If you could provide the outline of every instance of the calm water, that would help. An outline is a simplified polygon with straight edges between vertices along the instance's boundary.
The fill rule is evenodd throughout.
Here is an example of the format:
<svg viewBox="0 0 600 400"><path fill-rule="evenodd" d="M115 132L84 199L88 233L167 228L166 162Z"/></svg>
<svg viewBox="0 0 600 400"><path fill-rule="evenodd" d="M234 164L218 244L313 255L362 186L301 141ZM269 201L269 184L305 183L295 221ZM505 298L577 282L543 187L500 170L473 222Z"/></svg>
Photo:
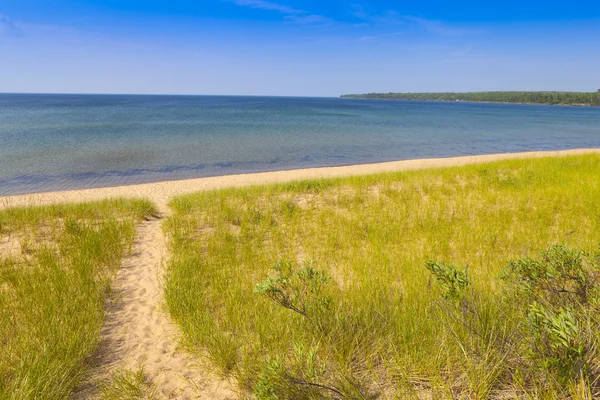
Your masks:
<svg viewBox="0 0 600 400"><path fill-rule="evenodd" d="M460 103L384 101L325 98L91 95L28 95L0 94L0 195L80 188L107 186L238 173L376 162L417 158L592 147L600 147L600 108Z"/></svg>

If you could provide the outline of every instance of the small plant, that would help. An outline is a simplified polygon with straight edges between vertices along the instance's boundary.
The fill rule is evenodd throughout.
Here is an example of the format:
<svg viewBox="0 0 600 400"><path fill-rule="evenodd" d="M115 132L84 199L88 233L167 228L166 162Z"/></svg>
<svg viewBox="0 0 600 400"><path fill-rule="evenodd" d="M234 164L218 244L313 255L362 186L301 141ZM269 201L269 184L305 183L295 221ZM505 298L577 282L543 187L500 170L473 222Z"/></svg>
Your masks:
<svg viewBox="0 0 600 400"><path fill-rule="evenodd" d="M439 285L444 289L443 295L444 299L459 300L464 297L464 295L470 284L467 273L467 269L461 270L457 269L452 265L434 261L428 261L426 267L433 275L436 279Z"/></svg>
<svg viewBox="0 0 600 400"><path fill-rule="evenodd" d="M157 399L156 390L148 381L142 366L134 370L127 370L125 369L116 371L108 382L101 384L100 388L103 400L153 400Z"/></svg>
<svg viewBox="0 0 600 400"><path fill-rule="evenodd" d="M260 400L279 400L277 393L278 386L282 386L280 383L284 368L280 360L274 359L272 360L267 360L263 365L263 370L254 388L253 395Z"/></svg>
<svg viewBox="0 0 600 400"><path fill-rule="evenodd" d="M319 358L319 342L324 332L323 327L323 312L329 309L331 304L331 298L323 294L325 286L332 280L325 272L314 268L314 262L305 262L301 268L294 268L292 263L284 261L274 265L275 275L256 285L255 292L266 296L276 304L293 311L305 318L316 329L308 332L314 339L313 345L307 346L301 342L294 342L292 346L293 350L291 356L284 359L269 359L264 363L261 374L253 393L258 399L270 400L283 398L306 399L323 398L324 394L332 395L336 398L344 398L342 392L333 385L318 383L326 376L327 368L327 363Z"/></svg>
<svg viewBox="0 0 600 400"><path fill-rule="evenodd" d="M588 266L594 262L580 251L571 249L564 245L556 245L542 253L541 261L527 258L510 262L502 276L519 296L524 295L532 300L559 306L567 302L582 305L587 303L594 297L598 295L596 272Z"/></svg>
<svg viewBox="0 0 600 400"><path fill-rule="evenodd" d="M293 355L284 363L281 359L271 359L264 362L262 372L253 392L257 399L264 400L287 399L287 398L304 399L324 398L345 398L344 394L337 388L331 385L317 383L325 376L327 368L318 358L319 345L307 347L298 342L293 344Z"/></svg>
<svg viewBox="0 0 600 400"><path fill-rule="evenodd" d="M525 355L533 363L534 367L554 376L557 381L563 383L582 381L590 381L590 371L597 368L596 350L597 346L595 333L599 327L600 321L597 316L597 306L600 284L598 272L597 259L590 255L561 244L554 246L543 252L539 260L528 258L510 262L503 275L503 279L508 282L510 299L515 307L521 307L524 321L521 325Z"/></svg>
<svg viewBox="0 0 600 400"><path fill-rule="evenodd" d="M578 322L572 310L562 308L555 311L550 311L537 302L530 305L527 320L529 327L533 334L535 346L535 351L531 356L537 359L541 366L547 370L559 369L561 376L567 376L573 373L579 376L584 365L584 357L585 350Z"/></svg>
<svg viewBox="0 0 600 400"><path fill-rule="evenodd" d="M456 340L468 360L474 359L488 345L502 350L502 358L513 365L509 367L520 371L524 366L535 379L545 385L557 385L556 390L584 382L588 390L598 382L597 330L600 326L597 310L600 290L598 259L588 254L559 244L543 252L539 259L525 258L509 262L501 278L508 284L504 299L498 299L503 306L501 315L510 316L515 319L515 331L495 337L486 333L485 313L477 300L480 296L476 291L467 296L466 292L470 285L466 270L459 270L451 265L430 261L426 265L444 290L443 297L451 302L437 302L447 320L440 320ZM467 335L461 334L458 328L466 328Z"/></svg>
<svg viewBox="0 0 600 400"><path fill-rule="evenodd" d="M325 272L314 268L314 262L305 262L302 268L295 269L291 263L283 260L274 266L275 275L256 285L255 292L264 295L276 304L293 311L301 315L315 327L321 327L321 324L311 314L316 314L329 307L331 301L329 297L323 295L323 290L325 286L331 279Z"/></svg>

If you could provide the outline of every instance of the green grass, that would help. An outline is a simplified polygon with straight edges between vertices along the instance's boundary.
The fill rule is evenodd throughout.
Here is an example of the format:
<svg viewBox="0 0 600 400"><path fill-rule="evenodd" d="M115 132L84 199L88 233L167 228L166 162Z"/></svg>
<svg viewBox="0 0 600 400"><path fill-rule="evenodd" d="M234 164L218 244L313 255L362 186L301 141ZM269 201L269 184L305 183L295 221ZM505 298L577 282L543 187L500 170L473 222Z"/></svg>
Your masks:
<svg viewBox="0 0 600 400"><path fill-rule="evenodd" d="M93 203L39 207L13 208L0 211L0 243L12 243L12 251L0 252L0 399L63 399L68 397L85 372L86 359L96 347L104 317L104 299L110 283L124 255L130 250L135 235L135 223L155 212L150 202L139 200L110 200Z"/></svg>
<svg viewBox="0 0 600 400"><path fill-rule="evenodd" d="M149 383L142 367L132 370L120 370L115 372L109 381L101 385L100 388L102 395L102 400L154 400L158 398L156 394L156 389Z"/></svg>
<svg viewBox="0 0 600 400"><path fill-rule="evenodd" d="M165 225L173 255L168 271L166 296L170 312L182 329L184 344L225 374L235 377L242 391L263 399L366 398L546 398L585 397L597 382L590 382L600 365L590 348L590 370L564 381L549 368L536 364L534 342L527 341L530 300L500 278L509 261L527 256L538 257L541 251L559 243L589 252L597 249L600 242L600 156L589 156L508 161L472 166L205 192L176 198L170 203L175 212ZM598 327L598 305L587 305L580 332L588 332L587 342L598 348L598 337L589 332ZM455 293L449 295L425 266L431 260L437 261L437 277L454 270ZM462 273L469 285L455 284Z"/></svg>

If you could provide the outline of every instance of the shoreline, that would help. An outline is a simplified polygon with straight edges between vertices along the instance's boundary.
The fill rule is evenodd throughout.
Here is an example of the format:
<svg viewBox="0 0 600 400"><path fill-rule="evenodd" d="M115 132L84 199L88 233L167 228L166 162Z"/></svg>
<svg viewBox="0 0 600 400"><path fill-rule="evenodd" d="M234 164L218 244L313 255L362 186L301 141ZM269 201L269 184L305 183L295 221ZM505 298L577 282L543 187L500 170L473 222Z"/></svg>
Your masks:
<svg viewBox="0 0 600 400"><path fill-rule="evenodd" d="M340 96L341 99L371 100L392 101L400 101L423 102L431 102L454 103L461 103L484 104L495 104L518 105L540 105L547 106L570 107L589 107L591 108L600 107L600 104L582 103L569 103L565 104L561 103L554 104L546 103L524 102L508 102L486 101L460 100L449 100L427 99L395 99L377 98L355 97L344 97Z"/></svg>
<svg viewBox="0 0 600 400"><path fill-rule="evenodd" d="M200 191L257 185L282 183L301 180L322 179L434 168L459 166L513 159L521 159L590 154L600 154L600 148L588 148L553 151L541 151L438 158L430 158L344 166L313 168L220 176L213 177L166 181L131 185L86 189L4 196L0 196L0 210L11 207L34 206L62 203L83 202L122 197L127 198L145 198L155 203L159 210L164 211L168 209L167 204L173 197Z"/></svg>

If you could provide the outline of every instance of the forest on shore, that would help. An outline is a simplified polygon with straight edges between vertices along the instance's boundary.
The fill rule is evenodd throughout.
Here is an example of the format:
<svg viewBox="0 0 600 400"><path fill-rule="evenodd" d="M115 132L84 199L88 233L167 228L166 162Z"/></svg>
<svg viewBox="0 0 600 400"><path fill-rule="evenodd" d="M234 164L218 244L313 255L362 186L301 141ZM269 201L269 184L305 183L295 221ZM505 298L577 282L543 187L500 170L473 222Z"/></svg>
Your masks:
<svg viewBox="0 0 600 400"><path fill-rule="evenodd" d="M562 105L600 106L600 92L560 92L534 91L532 92L451 92L429 93L384 93L350 94L342 95L341 98L373 99L386 100L410 100L433 101L455 101L478 102L514 103L537 104Z"/></svg>

